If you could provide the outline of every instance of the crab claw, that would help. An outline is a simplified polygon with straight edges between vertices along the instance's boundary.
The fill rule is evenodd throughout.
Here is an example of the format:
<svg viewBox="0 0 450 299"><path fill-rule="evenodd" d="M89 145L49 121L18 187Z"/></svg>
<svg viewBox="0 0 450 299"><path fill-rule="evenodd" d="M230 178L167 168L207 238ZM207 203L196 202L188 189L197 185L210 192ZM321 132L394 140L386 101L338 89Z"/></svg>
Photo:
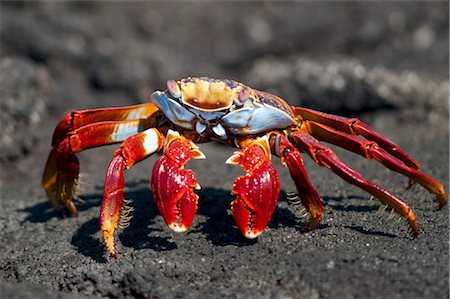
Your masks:
<svg viewBox="0 0 450 299"><path fill-rule="evenodd" d="M151 181L152 193L160 212L169 228L177 232L184 232L189 228L194 218L197 209L198 195L194 194L194 189L200 189L200 185L196 182L196 178L194 172L188 169L184 169L184 165L191 159L204 159L205 157L195 144L178 133L170 130L167 135L164 153L157 161L154 166Z"/></svg>
<svg viewBox="0 0 450 299"><path fill-rule="evenodd" d="M269 221L273 213L280 194L280 184L278 175L276 169L270 161L270 150L266 136L255 140L251 140L243 142L243 149L230 157L226 162L228 164L239 164L247 174L237 178L234 183L232 193L237 195L235 199L231 204L232 213L239 231L247 238L255 238L263 232Z"/></svg>

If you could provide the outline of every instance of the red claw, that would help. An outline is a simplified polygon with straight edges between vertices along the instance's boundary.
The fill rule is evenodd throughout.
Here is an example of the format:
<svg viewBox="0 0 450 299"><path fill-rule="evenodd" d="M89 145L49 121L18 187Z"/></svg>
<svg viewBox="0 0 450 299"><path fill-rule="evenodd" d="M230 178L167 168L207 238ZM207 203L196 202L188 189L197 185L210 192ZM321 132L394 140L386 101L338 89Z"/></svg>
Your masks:
<svg viewBox="0 0 450 299"><path fill-rule="evenodd" d="M188 169L184 169L184 165L192 158L197 159L201 159L205 157L195 144L173 131L169 131L166 141L166 147L164 153L157 161L154 166L151 181L152 192L158 208L166 223L173 231L180 232L186 231L190 226L197 210L198 195L194 194L194 189L200 189L193 171Z"/></svg>
<svg viewBox="0 0 450 299"><path fill-rule="evenodd" d="M280 194L280 184L278 175L276 169L270 161L270 151L266 138L261 138L256 140L247 142L241 151L236 153L226 161L230 164L239 164L245 171L247 175L239 177L235 180L232 193L237 195L231 206L232 211L235 222L240 232L247 238L255 238L263 232L269 221L273 213Z"/></svg>

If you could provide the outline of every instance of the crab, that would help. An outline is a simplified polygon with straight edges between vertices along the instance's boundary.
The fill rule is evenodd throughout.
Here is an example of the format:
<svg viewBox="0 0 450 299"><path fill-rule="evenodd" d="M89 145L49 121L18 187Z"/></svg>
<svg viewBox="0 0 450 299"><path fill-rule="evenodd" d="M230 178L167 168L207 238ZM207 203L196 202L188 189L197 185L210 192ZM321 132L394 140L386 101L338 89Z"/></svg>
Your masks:
<svg viewBox="0 0 450 299"><path fill-rule="evenodd" d="M121 142L120 148L116 150L107 170L100 216L100 227L104 242L111 256L116 256L114 235L120 224L126 226L132 208L123 200L124 190L124 171L140 161L156 153L161 153L153 168L151 179L151 187L154 200L168 227L176 232L186 232L192 223L197 209L199 196L194 191L200 188L193 171L184 167L189 160L206 158L195 143L215 141L229 145L238 149L225 163L240 165L246 173L234 181L232 192L236 197L231 203L231 211L238 229L246 238L255 238L263 232L273 213L280 194L280 181L275 167L271 162L271 155L277 156L289 171L298 191L298 197L292 202L302 204L310 216L307 224L309 229L316 229L322 220L323 208L319 194L311 183L303 165L301 152L309 155L316 164L327 168L348 182L364 190L380 201L382 205L405 218L411 229L414 238L419 234L419 228L414 213L410 207L389 191L369 181L338 158L332 150L321 142L331 143L369 159L374 159L388 168L409 178L410 184L418 183L436 196L439 209L447 203L446 193L442 185L422 172L418 163L395 144L358 119L327 114L306 108L289 106L284 100L272 94L254 89L236 81L198 77L190 77L177 81L169 80L165 91L152 92L149 103L113 108L104 108L69 112L57 125L52 140L52 147L43 176L42 184L53 207L58 211L66 211L76 216L78 212L73 200L76 190L80 168L76 153L91 148Z"/></svg>

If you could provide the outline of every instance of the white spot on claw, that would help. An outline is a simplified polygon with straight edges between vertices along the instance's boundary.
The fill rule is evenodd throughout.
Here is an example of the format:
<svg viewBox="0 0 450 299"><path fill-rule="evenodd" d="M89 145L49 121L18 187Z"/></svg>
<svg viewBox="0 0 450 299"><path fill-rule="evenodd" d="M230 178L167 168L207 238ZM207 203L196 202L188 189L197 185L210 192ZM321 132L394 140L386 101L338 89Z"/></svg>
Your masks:
<svg viewBox="0 0 450 299"><path fill-rule="evenodd" d="M171 223L173 224L169 224L168 226L172 231L177 232L183 232L187 231L188 227L187 227L183 225L181 225L177 223Z"/></svg>
<svg viewBox="0 0 450 299"><path fill-rule="evenodd" d="M157 133L156 134L155 129L151 129L144 132L143 146L146 152L146 154L151 154L155 152L156 152L159 147L159 137Z"/></svg>

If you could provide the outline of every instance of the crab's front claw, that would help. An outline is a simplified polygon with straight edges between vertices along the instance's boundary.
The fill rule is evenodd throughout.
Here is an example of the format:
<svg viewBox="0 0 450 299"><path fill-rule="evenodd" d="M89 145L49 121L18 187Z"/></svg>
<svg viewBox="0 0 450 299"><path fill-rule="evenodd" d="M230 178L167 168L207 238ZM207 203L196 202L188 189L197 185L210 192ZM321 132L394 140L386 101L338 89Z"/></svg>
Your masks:
<svg viewBox="0 0 450 299"><path fill-rule="evenodd" d="M237 178L234 183L232 193L237 195L231 206L232 211L235 222L240 232L247 238L255 238L263 232L269 221L273 213L280 194L280 184L278 175L276 169L270 161L270 151L266 136L255 140L242 142L243 149L230 157L226 163L231 164L239 164L245 170L246 175Z"/></svg>
<svg viewBox="0 0 450 299"><path fill-rule="evenodd" d="M188 169L184 169L184 165L191 159L201 159L206 158L194 143L179 134L179 133L169 130L167 135L164 153L157 161L154 166L151 181L152 193L160 212L169 228L177 232L184 232L189 228L194 218L197 209L198 195L194 194L194 189L200 189L193 171Z"/></svg>

